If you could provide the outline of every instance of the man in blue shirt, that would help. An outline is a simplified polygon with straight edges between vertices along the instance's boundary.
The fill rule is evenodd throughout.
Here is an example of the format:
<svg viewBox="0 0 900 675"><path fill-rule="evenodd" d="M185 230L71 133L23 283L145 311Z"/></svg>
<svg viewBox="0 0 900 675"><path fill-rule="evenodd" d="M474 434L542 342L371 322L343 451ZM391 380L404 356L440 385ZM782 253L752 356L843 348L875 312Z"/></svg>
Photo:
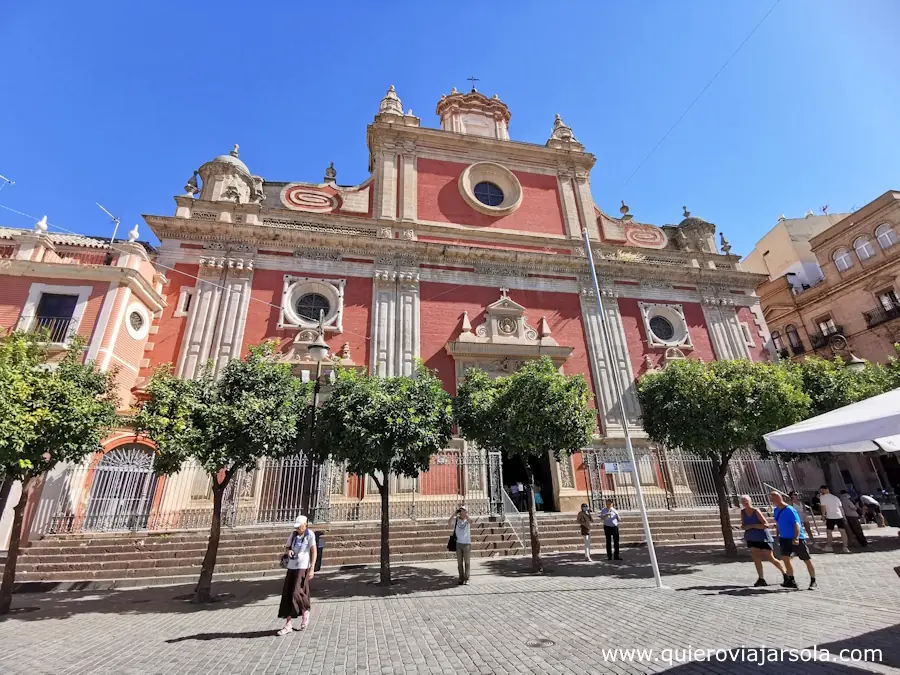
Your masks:
<svg viewBox="0 0 900 675"><path fill-rule="evenodd" d="M794 575L791 558L792 553L796 553L799 559L804 561L810 576L809 590L817 589L817 585L814 568L810 556L800 517L794 507L786 504L780 492L774 491L770 493L770 500L774 508L773 516L776 521L780 547L781 558L786 570L785 580L781 585L786 588L798 589Z"/></svg>

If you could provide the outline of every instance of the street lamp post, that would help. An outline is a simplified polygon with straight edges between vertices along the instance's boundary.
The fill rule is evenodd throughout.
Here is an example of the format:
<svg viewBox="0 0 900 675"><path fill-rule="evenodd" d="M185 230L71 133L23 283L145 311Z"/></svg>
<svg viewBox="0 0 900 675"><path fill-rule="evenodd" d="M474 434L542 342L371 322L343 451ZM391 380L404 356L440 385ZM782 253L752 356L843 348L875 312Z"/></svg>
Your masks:
<svg viewBox="0 0 900 675"><path fill-rule="evenodd" d="M313 437L318 399L321 388L321 384L322 366L323 362L328 356L330 348L324 338L324 311L320 311L318 335L314 341L308 345L308 352L310 356L316 363L316 373L313 392L312 406L310 424L308 438L308 449L312 450Z"/></svg>
<svg viewBox="0 0 900 675"><path fill-rule="evenodd" d="M651 532L637 464L632 444L621 384L618 376L614 373L612 378L614 386L614 392L618 403L617 408L621 419L627 453L631 464L632 479L641 516L643 528L655 581L658 588L664 588L662 581ZM584 235L585 247L588 258L599 315L599 322L607 351L610 355L614 354L608 329L591 248L588 230L584 229Z"/></svg>

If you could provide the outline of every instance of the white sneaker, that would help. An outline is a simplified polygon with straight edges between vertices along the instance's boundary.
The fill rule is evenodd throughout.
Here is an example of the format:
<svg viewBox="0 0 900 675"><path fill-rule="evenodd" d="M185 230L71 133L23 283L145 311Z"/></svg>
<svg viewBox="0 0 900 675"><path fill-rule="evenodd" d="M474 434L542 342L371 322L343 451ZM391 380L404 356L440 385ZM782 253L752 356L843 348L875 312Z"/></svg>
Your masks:
<svg viewBox="0 0 900 675"><path fill-rule="evenodd" d="M586 556L586 561L589 562L593 562L593 560L590 556Z"/></svg>

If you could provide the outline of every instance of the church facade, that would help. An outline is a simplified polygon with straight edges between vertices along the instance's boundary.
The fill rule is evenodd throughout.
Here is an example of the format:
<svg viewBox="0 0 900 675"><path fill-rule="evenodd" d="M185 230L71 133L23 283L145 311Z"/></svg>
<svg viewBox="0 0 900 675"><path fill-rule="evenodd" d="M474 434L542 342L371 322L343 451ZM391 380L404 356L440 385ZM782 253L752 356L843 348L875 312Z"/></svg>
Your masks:
<svg viewBox="0 0 900 675"><path fill-rule="evenodd" d="M155 367L170 362L180 377L194 377L207 361L216 369L245 353L248 345L274 338L300 378L316 377L306 346L318 335L320 314L334 360L384 376L410 374L418 358L435 370L452 396L468 368L475 366L500 376L512 372L525 360L548 355L564 374L584 374L594 394L598 424L590 452L613 454L623 447L623 428L614 397L616 379L625 393L626 416L639 448L651 451L641 428L635 381L645 373L675 359L771 359L771 340L754 291L763 276L743 271L724 239L717 246L715 226L685 211L677 224L656 226L635 220L624 203L617 217L603 212L594 201L590 173L596 161L559 117L548 121L549 139L539 144L510 139L510 109L496 96L452 91L437 102L438 129L423 126L390 87L367 130L370 176L359 185L340 185L333 165L319 182L283 182L254 174L235 149L200 166L176 200L174 214L144 216L161 243L143 272L154 295L141 314L140 338L117 358L129 362L126 401L137 397ZM549 459L540 470L545 505L562 511L577 508L594 482L623 467L604 460L588 471L582 455L558 463ZM329 506L369 503L374 497L366 482L333 469L315 472L316 491L328 493ZM429 480L397 481L396 491L425 503L440 493L465 500L468 477L437 481L438 466ZM606 346L582 236L590 238L611 347ZM498 456L507 476L491 475L489 457L474 460L487 483L515 483L515 469ZM464 467L477 452L456 438L445 454ZM665 489L666 473L652 463L646 467L648 488ZM241 499L285 479L283 465L277 479L256 478ZM147 504L164 499L159 481L140 487ZM129 322L118 301L109 321ZM68 519L85 510L72 502ZM135 252L134 264L139 268L147 257ZM126 432L107 449L120 447ZM350 507L335 516L353 517Z"/></svg>

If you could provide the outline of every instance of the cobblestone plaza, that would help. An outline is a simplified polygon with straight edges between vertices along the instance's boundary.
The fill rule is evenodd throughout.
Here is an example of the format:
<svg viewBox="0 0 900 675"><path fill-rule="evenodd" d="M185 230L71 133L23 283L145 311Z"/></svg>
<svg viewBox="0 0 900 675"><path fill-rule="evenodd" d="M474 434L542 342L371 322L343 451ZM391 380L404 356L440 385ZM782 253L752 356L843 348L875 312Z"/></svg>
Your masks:
<svg viewBox="0 0 900 675"><path fill-rule="evenodd" d="M14 613L0 625L0 674L139 673L534 673L757 672L900 673L900 545L895 529L888 527L866 552L847 555L815 554L819 591L786 591L776 587L750 588L756 577L748 555L728 562L717 548L686 547L659 549L666 590L654 589L645 551L628 549L621 563L586 563L573 554L547 555L549 573L539 577L528 574L528 558L497 558L476 562L470 586L458 587L452 562L395 566L396 584L388 592L375 585L377 568L321 572L314 581L313 613L309 631L276 638L279 579L216 584L221 601L205 608L186 601L187 587L167 587L99 593L17 594ZM835 659L842 649L881 650L881 662L759 664L746 652L683 664L687 650L732 649L742 646L829 650ZM634 655L603 653L615 649L654 649L652 657ZM803 586L806 571L798 568L797 577ZM771 584L778 576L766 569Z"/></svg>

